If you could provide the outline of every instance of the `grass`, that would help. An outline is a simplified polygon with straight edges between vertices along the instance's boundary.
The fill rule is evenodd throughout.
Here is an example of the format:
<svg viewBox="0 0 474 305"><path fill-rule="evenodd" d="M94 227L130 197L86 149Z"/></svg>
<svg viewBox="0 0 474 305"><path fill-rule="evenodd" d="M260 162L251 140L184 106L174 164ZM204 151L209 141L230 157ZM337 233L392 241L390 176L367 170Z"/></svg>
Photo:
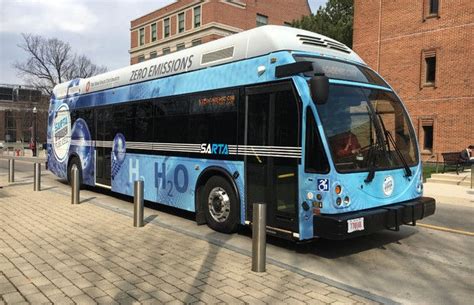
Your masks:
<svg viewBox="0 0 474 305"><path fill-rule="evenodd" d="M426 182L427 179L430 178L433 173L436 173L436 164L434 163L423 163L423 182ZM439 166L438 169L439 173L441 170L441 169Z"/></svg>

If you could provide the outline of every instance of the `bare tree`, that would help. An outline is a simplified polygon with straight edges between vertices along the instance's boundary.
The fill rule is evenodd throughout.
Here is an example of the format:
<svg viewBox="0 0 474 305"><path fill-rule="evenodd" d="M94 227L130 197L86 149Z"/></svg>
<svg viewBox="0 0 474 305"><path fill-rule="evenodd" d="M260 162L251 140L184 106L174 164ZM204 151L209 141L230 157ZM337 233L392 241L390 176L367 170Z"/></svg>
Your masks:
<svg viewBox="0 0 474 305"><path fill-rule="evenodd" d="M108 71L106 67L94 64L84 55L78 55L72 52L70 44L55 38L45 38L39 35L26 34L22 33L23 42L17 46L28 54L28 58L23 62L15 62L13 66L19 71L19 75L23 78L30 84L42 90L47 94L51 94L55 85L75 78L85 78Z"/></svg>

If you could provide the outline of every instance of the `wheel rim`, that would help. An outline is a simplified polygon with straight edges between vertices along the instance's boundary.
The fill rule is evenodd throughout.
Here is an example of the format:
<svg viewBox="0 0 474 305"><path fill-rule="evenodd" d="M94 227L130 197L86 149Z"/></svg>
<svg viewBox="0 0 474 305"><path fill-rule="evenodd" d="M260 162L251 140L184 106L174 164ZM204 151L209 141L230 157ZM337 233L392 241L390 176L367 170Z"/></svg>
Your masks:
<svg viewBox="0 0 474 305"><path fill-rule="evenodd" d="M230 214L230 199L227 193L223 188L219 187L214 187L210 192L208 198L208 206L209 212L212 218L216 221L220 223L225 222L228 218Z"/></svg>

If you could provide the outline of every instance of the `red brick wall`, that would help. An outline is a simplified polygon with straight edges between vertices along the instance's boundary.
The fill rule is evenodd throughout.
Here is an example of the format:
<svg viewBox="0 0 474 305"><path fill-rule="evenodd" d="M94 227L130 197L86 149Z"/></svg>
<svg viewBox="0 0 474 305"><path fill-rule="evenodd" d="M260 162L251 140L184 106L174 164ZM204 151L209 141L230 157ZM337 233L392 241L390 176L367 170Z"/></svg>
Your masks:
<svg viewBox="0 0 474 305"><path fill-rule="evenodd" d="M131 57L130 64L132 65L138 63L138 56L134 56L136 57Z"/></svg>
<svg viewBox="0 0 474 305"><path fill-rule="evenodd" d="M138 31L134 30L136 31L131 31L131 47L134 48L138 46Z"/></svg>
<svg viewBox="0 0 474 305"><path fill-rule="evenodd" d="M469 0L440 0L439 17L427 18L427 0L400 0L396 1L384 0L356 0L354 20L354 50L371 66L375 69L390 83L405 103L412 119L421 145L423 138L421 123L423 119L433 120L433 152L424 154L422 158L427 159L432 155L438 155L443 152L458 151L474 143L474 62L472 58L474 42L474 2ZM422 50L436 50L436 87L423 87L424 76Z"/></svg>
<svg viewBox="0 0 474 305"><path fill-rule="evenodd" d="M185 13L185 30L189 30L192 29L193 25L192 23L193 19L193 10L191 9L187 9Z"/></svg>
<svg viewBox="0 0 474 305"><path fill-rule="evenodd" d="M234 5L215 0L201 3L201 26L213 22L218 22L227 25L246 30L256 27L256 17L257 13L267 16L269 24L273 24L282 25L286 22L290 22L295 19L299 19L302 15L308 15L311 13L307 0L240 0L246 3L245 9ZM136 30L136 27L145 26L146 31L149 31L149 25L157 20L178 9L189 5L194 2L191 0L182 0L155 11L131 21L131 28ZM186 9L185 26L186 31L193 29L193 12L192 8ZM170 32L171 36L175 35L177 31L177 18L174 12L170 19ZM162 21L158 22L158 40L162 40ZM132 37L131 48L135 48L137 44ZM149 34L146 34L147 39L145 43L149 43ZM191 7L198 5L197 3Z"/></svg>
<svg viewBox="0 0 474 305"><path fill-rule="evenodd" d="M159 40L163 39L163 20L162 22L161 20L157 22L157 39Z"/></svg>
<svg viewBox="0 0 474 305"><path fill-rule="evenodd" d="M150 21L177 9L181 7L185 6L195 1L193 0L181 0L176 2L162 8L156 10L136 19L131 21L131 26L132 28L146 22Z"/></svg>
<svg viewBox="0 0 474 305"><path fill-rule="evenodd" d="M150 43L151 38L150 34L151 30L151 26L150 25L146 25L148 26L145 26L145 32L144 30L145 38L145 44Z"/></svg>
<svg viewBox="0 0 474 305"><path fill-rule="evenodd" d="M244 1L247 5L245 9L241 9L237 7L226 4L222 2L213 2L214 8L216 12L215 17L215 21L226 24L246 30L251 29L256 27L256 19L257 13L268 17L268 24L280 25L284 25L284 22L290 22L295 19L299 19L304 15L309 15L311 12L307 0L273 0L271 1L251 0Z"/></svg>

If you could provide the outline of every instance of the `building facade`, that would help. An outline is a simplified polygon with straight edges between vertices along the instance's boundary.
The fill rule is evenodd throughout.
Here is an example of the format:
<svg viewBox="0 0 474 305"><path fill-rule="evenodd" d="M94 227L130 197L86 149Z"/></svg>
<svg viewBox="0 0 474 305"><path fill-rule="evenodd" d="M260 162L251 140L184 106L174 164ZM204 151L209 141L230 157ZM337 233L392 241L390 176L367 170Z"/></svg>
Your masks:
<svg viewBox="0 0 474 305"><path fill-rule="evenodd" d="M441 153L460 151L474 143L474 0L355 0L353 48L370 66L378 71L392 86L406 104L419 140L422 159L426 161L442 161Z"/></svg>
<svg viewBox="0 0 474 305"><path fill-rule="evenodd" d="M36 108L37 142L42 143L46 142L47 124L47 116L49 104L49 98L42 94L41 90L22 85L0 85L0 143L22 143L27 147L32 140L34 120L34 114L33 109Z"/></svg>
<svg viewBox="0 0 474 305"><path fill-rule="evenodd" d="M217 39L265 24L284 25L311 13L307 0L181 0L164 7L131 21L131 46L130 50L131 64L136 63L172 52Z"/></svg>

